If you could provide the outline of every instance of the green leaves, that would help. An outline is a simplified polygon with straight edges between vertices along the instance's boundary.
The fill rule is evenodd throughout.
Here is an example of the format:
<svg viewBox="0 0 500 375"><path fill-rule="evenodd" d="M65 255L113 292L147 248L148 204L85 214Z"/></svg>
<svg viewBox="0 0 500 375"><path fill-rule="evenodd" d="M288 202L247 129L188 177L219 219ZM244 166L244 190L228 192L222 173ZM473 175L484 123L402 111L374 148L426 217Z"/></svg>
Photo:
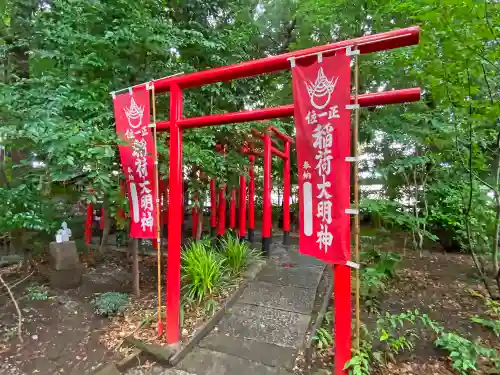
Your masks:
<svg viewBox="0 0 500 375"><path fill-rule="evenodd" d="M250 262L260 257L257 251L250 248L247 243L232 235L228 234L222 239L220 244L221 252L225 260L225 264L231 272L233 276L238 276L246 269Z"/></svg>
<svg viewBox="0 0 500 375"><path fill-rule="evenodd" d="M124 293L112 292L107 292L102 294L96 295L92 300L96 314L107 317L119 314L123 314L127 308L128 302L128 295Z"/></svg>
<svg viewBox="0 0 500 375"><path fill-rule="evenodd" d="M185 295L188 300L196 301L199 303L205 298L216 292L224 284L225 268L224 260L221 255L211 248L210 240L204 240L202 241L193 242L183 251L181 260L182 280L184 284L184 288Z"/></svg>
<svg viewBox="0 0 500 375"><path fill-rule="evenodd" d="M316 345L320 352L322 351L326 351L329 347L333 345L334 341L331 327L321 327L317 329L315 336L313 336L313 339Z"/></svg>
<svg viewBox="0 0 500 375"><path fill-rule="evenodd" d="M478 360L483 357L493 362L497 370L500 370L500 362L498 354L496 350L482 346L477 342L473 342L452 332L450 332L441 334L435 342L435 345L448 351L452 366L459 374L464 375L469 374L470 370L477 370Z"/></svg>

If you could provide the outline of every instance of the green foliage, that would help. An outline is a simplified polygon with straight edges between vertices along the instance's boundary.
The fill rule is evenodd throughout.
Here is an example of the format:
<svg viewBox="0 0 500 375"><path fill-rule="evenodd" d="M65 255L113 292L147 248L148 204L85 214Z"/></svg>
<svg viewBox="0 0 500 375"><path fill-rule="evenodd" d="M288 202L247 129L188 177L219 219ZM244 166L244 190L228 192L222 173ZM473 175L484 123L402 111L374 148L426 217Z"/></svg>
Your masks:
<svg viewBox="0 0 500 375"><path fill-rule="evenodd" d="M204 305L204 311L206 316L212 316L215 314L217 307L217 301L213 299L210 299L206 301Z"/></svg>
<svg viewBox="0 0 500 375"><path fill-rule="evenodd" d="M75 240L75 244L78 252L81 253L85 253L89 252L89 247L85 240L80 238L78 238Z"/></svg>
<svg viewBox="0 0 500 375"><path fill-rule="evenodd" d="M452 367L461 375L467 375L472 370L476 371L479 359L484 358L491 362L497 370L500 370L500 357L497 351L494 349L483 346L476 342L471 341L452 332L443 332L435 342L436 346L449 352Z"/></svg>
<svg viewBox="0 0 500 375"><path fill-rule="evenodd" d="M328 348L332 346L334 341L331 327L329 328L321 327L319 328L318 328L314 337L312 338L315 342L316 346L320 352L326 351Z"/></svg>
<svg viewBox="0 0 500 375"><path fill-rule="evenodd" d="M214 293L224 284L226 271L225 260L217 251L211 248L210 240L191 242L190 245L182 252L181 260L182 280L184 284L184 292L187 299L200 303L204 298L208 297Z"/></svg>
<svg viewBox="0 0 500 375"><path fill-rule="evenodd" d="M367 351L361 350L361 351L353 353L352 358L345 364L344 370L348 370L349 375L370 375L371 371L371 365L370 363L372 359Z"/></svg>
<svg viewBox="0 0 500 375"><path fill-rule="evenodd" d="M361 268L360 277L360 294L365 306L371 311L375 311L378 306L378 299L380 295L386 288L388 282L396 276L396 269L401 257L398 254L389 252L379 252L373 247L372 249L361 253L361 260L364 267Z"/></svg>
<svg viewBox="0 0 500 375"><path fill-rule="evenodd" d="M362 325L362 333L360 350L353 353L352 359L344 366L353 375L369 375L374 366L380 366L390 362L395 362L398 355L405 351L410 351L414 349L415 343L419 338L417 328L426 328L438 336L434 343L437 347L449 352L452 367L462 375L468 375L470 370L477 370L478 360L485 359L496 371L500 370L500 355L496 350L482 345L477 341L473 342L452 332L448 332L439 324L417 310L393 315L387 312L384 316L380 314L372 331Z"/></svg>
<svg viewBox="0 0 500 375"><path fill-rule="evenodd" d="M0 232L5 233L14 230L22 228L33 231L49 232L54 230L57 224L50 220L54 218L53 214L61 207L48 200L39 200L37 188L31 185L22 184L15 187L9 188L0 188L0 201L3 203L0 206Z"/></svg>
<svg viewBox="0 0 500 375"><path fill-rule="evenodd" d="M332 311L327 311L323 317L322 326L318 328L315 334L312 339L316 346L320 352L325 352L333 345L334 341L332 333L333 329L333 315Z"/></svg>
<svg viewBox="0 0 500 375"><path fill-rule="evenodd" d="M401 257L398 253L384 251L379 252L374 247L369 250L360 252L361 262L366 265L371 265L380 273L390 278L394 278L396 275L396 270L397 266L401 259Z"/></svg>
<svg viewBox="0 0 500 375"><path fill-rule="evenodd" d="M488 319L477 316L472 317L471 320L475 323L479 324L492 331L496 336L500 338L500 302L496 301L473 290L469 290L471 294L476 297L482 299L486 306L486 314L492 319Z"/></svg>
<svg viewBox="0 0 500 375"><path fill-rule="evenodd" d="M225 264L233 276L240 275L247 267L251 261L259 257L259 253L255 250L250 248L247 242L243 241L237 237L230 234L227 234L221 241L220 245L222 254L225 260Z"/></svg>
<svg viewBox="0 0 500 375"><path fill-rule="evenodd" d="M27 288L27 295L30 300L35 301L41 301L48 300L49 296L47 291L42 288L42 287L34 285Z"/></svg>
<svg viewBox="0 0 500 375"><path fill-rule="evenodd" d="M392 315L389 312L384 315L379 315L374 328L371 332L366 326L362 326L360 342L360 350L353 353L351 360L346 363L345 368L353 375L370 375L373 366L378 366L383 365L389 362L395 362L396 356L400 354L404 351L411 351L414 347L414 343L418 336L414 327L417 319L424 320L428 319L426 315L422 315L417 311L414 312L408 311L404 313Z"/></svg>
<svg viewBox="0 0 500 375"><path fill-rule="evenodd" d="M111 316L121 314L123 314L127 307L128 303L128 296L126 293L112 292L105 292L107 293L100 294L96 296L92 299L92 303L94 306L94 310L98 315L105 316Z"/></svg>
<svg viewBox="0 0 500 375"><path fill-rule="evenodd" d="M476 316L477 317L472 317L471 320L473 322L481 325L492 331L496 336L500 338L500 320L494 320L481 318Z"/></svg>

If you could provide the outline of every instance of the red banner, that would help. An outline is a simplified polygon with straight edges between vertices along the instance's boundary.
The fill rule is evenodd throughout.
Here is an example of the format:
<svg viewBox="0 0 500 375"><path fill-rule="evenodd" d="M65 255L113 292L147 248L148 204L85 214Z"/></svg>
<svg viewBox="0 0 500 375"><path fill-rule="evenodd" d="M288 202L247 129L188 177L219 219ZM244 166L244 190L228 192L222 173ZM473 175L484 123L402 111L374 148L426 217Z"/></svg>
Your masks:
<svg viewBox="0 0 500 375"><path fill-rule="evenodd" d="M150 105L149 92L144 88L139 88L130 93L119 94L113 99L117 133L120 139L124 141L127 145L119 145L120 156L122 165L125 175L130 207L130 236L134 238L156 238L157 232L156 197L157 197L154 164L155 159L153 155L155 150L154 143L149 125L150 117Z"/></svg>
<svg viewBox="0 0 500 375"><path fill-rule="evenodd" d="M343 49L334 56L315 59L297 59L296 64L292 69L297 151L299 176L300 228L299 252L313 256L331 264L345 264L350 258L350 216L346 211L350 206L350 164L346 159L350 154L350 111L346 106L350 104L350 58Z"/></svg>

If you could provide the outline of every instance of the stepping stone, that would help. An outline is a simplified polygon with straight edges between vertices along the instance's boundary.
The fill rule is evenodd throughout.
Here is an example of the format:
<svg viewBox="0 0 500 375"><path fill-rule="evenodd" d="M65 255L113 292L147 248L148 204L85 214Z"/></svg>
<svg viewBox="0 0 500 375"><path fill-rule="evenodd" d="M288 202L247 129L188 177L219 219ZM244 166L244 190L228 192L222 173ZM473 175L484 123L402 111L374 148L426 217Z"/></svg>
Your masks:
<svg viewBox="0 0 500 375"><path fill-rule="evenodd" d="M199 346L205 348L221 352L252 361L261 363L268 366L279 367L283 367L287 369L292 369L294 365L297 349L289 347L284 347L259 341L243 338L237 338L216 332L213 332L200 342Z"/></svg>
<svg viewBox="0 0 500 375"><path fill-rule="evenodd" d="M287 249L283 246L276 246L273 251L271 258L276 261L277 265L279 266L285 263L289 263L294 265L296 267L319 267L323 268L326 264L324 262L313 257L300 254L296 246L292 246Z"/></svg>
<svg viewBox="0 0 500 375"><path fill-rule="evenodd" d="M299 313L265 307L237 303L233 308L230 314L225 316L218 326L220 333L231 337L251 339L285 347L291 347L295 348L302 344L310 320L310 316Z"/></svg>
<svg viewBox="0 0 500 375"><path fill-rule="evenodd" d="M173 368L166 368L156 364L152 366L154 367L148 368L138 367L130 369L125 372L125 375L197 375L195 374L189 373L182 370L177 369Z"/></svg>
<svg viewBox="0 0 500 375"><path fill-rule="evenodd" d="M121 374L118 370L114 364L108 364L106 365L94 373L94 375L119 375Z"/></svg>
<svg viewBox="0 0 500 375"><path fill-rule="evenodd" d="M278 368L267 366L266 365L223 353L200 348L196 348L185 357L177 367L188 372L200 375L272 375L285 374Z"/></svg>
<svg viewBox="0 0 500 375"><path fill-rule="evenodd" d="M317 267L289 267L291 268L278 267L272 264L269 264L264 267L257 277L257 280L280 285L289 285L311 289L316 289L322 274L322 269Z"/></svg>
<svg viewBox="0 0 500 375"><path fill-rule="evenodd" d="M257 305L267 307L272 307L294 312L309 314L312 312L315 296L314 290L285 285L278 285L262 281L260 282L254 282L250 283L241 296L239 302Z"/></svg>

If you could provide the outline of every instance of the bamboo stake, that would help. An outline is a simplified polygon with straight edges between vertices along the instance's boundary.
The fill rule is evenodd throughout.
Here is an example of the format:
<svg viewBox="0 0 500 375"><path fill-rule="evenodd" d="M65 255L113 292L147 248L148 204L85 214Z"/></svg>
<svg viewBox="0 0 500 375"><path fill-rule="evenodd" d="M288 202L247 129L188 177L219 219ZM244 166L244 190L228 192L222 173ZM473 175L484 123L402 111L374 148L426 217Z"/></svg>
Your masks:
<svg viewBox="0 0 500 375"><path fill-rule="evenodd" d="M159 179L158 166L157 143L156 120L156 107L155 88L152 84L152 105L153 125L154 123L153 131L154 153L155 175L156 205L157 240L156 242L157 252L157 297L158 301L157 312L157 333L158 337L161 337L163 333L163 324L161 316L161 243L160 211L159 202L160 204L159 193Z"/></svg>
<svg viewBox="0 0 500 375"><path fill-rule="evenodd" d="M354 192L354 209L358 211L358 212L354 217L354 229L355 233L354 244L355 261L358 265L360 264L359 243L360 237L359 216L359 197L358 158L359 154L358 143L358 134L360 114L360 110L358 105L359 85L359 73L358 54L354 54L354 61L355 68L354 77L354 103L356 106L353 133L353 137L354 155L355 159L353 171L354 176L354 184L353 188ZM358 266L355 271L355 284L356 292L355 290L356 308L356 323L355 327L356 331L356 337L355 344L356 350L360 351L360 328L361 324L360 313L360 271Z"/></svg>

